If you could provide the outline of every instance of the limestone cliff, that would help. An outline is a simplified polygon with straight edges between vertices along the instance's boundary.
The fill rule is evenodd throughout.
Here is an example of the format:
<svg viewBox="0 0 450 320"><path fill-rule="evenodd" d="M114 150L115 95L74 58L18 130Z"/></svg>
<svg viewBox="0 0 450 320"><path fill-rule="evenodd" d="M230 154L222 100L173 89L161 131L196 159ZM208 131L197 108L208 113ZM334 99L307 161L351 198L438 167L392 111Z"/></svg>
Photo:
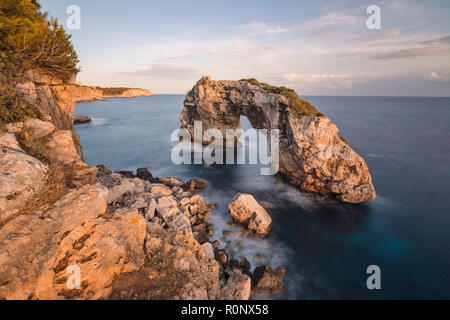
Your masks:
<svg viewBox="0 0 450 320"><path fill-rule="evenodd" d="M270 93L261 86L251 84L247 81L214 81L209 77L203 77L186 96L180 119L182 126L190 131L192 138L194 134L194 121L202 121L203 131L210 129L219 129L225 138L225 130L241 128L240 115L246 116L255 129L276 129L280 130L279 165L279 172L286 177L290 183L299 187L304 191L313 192L328 196L333 196L345 202L356 203L374 199L376 195L368 168L364 160L345 142L338 136L338 129L326 116L314 116L300 115L290 108L289 100L281 94Z"/></svg>
<svg viewBox="0 0 450 320"><path fill-rule="evenodd" d="M108 98L130 98L141 97L154 96L154 94L149 91L145 89L133 88L104 88L92 86L85 86L76 84L71 89L71 93L75 102L100 101L104 100Z"/></svg>

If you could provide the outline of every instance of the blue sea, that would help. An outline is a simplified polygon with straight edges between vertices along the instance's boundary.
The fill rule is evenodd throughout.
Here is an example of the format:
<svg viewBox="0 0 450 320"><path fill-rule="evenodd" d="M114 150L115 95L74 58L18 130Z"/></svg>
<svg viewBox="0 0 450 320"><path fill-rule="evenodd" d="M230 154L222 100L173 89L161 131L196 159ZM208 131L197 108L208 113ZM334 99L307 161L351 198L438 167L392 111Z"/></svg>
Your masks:
<svg viewBox="0 0 450 320"><path fill-rule="evenodd" d="M254 267L265 264L273 266L283 265L287 270L284 293L270 297L252 296L252 298L299 299L450 299L450 98L390 97L304 97L330 118L340 129L340 133L367 162L378 197L372 201L356 205L346 204L331 200L319 201L281 182L276 176L260 176L259 165L174 165L171 161L171 149L177 142L171 141L171 133L180 126L179 116L183 106L184 95L157 95L131 99L116 99L78 104L74 113L90 116L93 120L92 124L77 126L89 165L105 164L113 170L134 170L141 167L149 167L154 176L175 176L184 179L199 177L207 179L208 187L202 194L209 203L218 203L219 207L207 218L214 226L214 238L235 258L246 257ZM243 236L241 227L234 225L226 207L236 192L252 193L273 218L272 232L263 240ZM366 272L369 265L379 265L381 272L381 290L367 290L366 281L369 276ZM242 117L243 129L251 127L248 120Z"/></svg>

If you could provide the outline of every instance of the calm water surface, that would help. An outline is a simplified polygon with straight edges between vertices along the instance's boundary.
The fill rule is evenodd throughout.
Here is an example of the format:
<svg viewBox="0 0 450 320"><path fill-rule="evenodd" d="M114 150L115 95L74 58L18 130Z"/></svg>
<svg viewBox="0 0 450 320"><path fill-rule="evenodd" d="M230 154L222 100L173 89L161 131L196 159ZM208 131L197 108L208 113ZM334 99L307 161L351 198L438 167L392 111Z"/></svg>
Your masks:
<svg viewBox="0 0 450 320"><path fill-rule="evenodd" d="M184 179L202 177L208 181L208 188L202 194L209 203L218 203L219 207L208 219L214 226L215 238L238 259L245 255L254 267L261 264L284 265L288 271L285 279L286 291L272 298L289 299L343 299L450 298L450 98L338 97L305 97L340 128L340 133L368 164L378 196L376 200L362 204L352 205L331 201L319 201L304 195L294 188L278 182L275 177L260 176L258 165L175 165L170 161L171 149L177 143L169 141L172 131L180 126L179 116L183 106L184 95L158 95L133 99L112 99L107 101L77 104L75 113L87 115L93 119L93 124L77 126L89 165L105 164L113 170L134 170L140 167L149 167L154 176L176 176ZM239 233L243 229L233 224L226 207L236 192L252 193L272 216L273 224L270 235L263 240L245 238ZM366 268L373 264L381 266L381 290L369 291L366 286ZM250 127L249 121L243 117L243 128Z"/></svg>

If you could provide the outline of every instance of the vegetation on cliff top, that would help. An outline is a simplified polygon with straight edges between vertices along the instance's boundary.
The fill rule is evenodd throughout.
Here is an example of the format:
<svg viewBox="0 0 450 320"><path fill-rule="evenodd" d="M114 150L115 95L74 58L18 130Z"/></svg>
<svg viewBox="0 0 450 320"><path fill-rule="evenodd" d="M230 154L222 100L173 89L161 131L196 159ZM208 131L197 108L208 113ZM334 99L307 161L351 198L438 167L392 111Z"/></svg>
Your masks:
<svg viewBox="0 0 450 320"><path fill-rule="evenodd" d="M1 0L0 5L0 51L2 54L1 59L9 61L16 66L19 71L35 69L44 74L55 76L63 80L67 80L75 73L79 71L77 67L78 59L77 55L70 40L71 35L67 34L64 29L58 22L56 18L48 17L48 14L40 11L40 6L36 0Z"/></svg>
<svg viewBox="0 0 450 320"><path fill-rule="evenodd" d="M24 80L24 72L28 70L36 70L41 73L56 77L62 80L68 80L71 76L79 71L77 67L78 60L77 55L70 41L70 37L56 19L49 18L47 14L41 12L39 3L35 0L1 0L0 5L0 121L6 123L20 121L29 118L36 118L40 117L39 109L25 101L16 90L16 84Z"/></svg>
<svg viewBox="0 0 450 320"><path fill-rule="evenodd" d="M323 114L317 111L315 107L308 102L304 100L300 99L294 90L283 86L279 87L273 86L266 83L259 82L259 81L253 78L248 79L242 79L239 81L245 81L253 85L258 86L262 88L266 91L270 93L282 95L288 99L291 110L295 111L299 113L299 115L318 116L323 116Z"/></svg>

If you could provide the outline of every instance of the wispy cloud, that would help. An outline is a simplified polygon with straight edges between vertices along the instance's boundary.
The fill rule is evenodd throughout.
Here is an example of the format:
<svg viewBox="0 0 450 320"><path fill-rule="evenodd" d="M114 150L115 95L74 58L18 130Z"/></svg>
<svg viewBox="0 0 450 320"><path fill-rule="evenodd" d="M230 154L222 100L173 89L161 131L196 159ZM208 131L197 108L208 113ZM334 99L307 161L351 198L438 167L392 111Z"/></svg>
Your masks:
<svg viewBox="0 0 450 320"><path fill-rule="evenodd" d="M390 59L407 58L411 57L424 56L450 52L450 48L446 47L424 47L420 48L406 49L401 50L389 51L378 53L370 56L370 59L380 60L383 59Z"/></svg>
<svg viewBox="0 0 450 320"><path fill-rule="evenodd" d="M139 76L158 78L171 78L180 80L183 79L190 79L195 78L203 74L201 70L196 68L171 64L152 64L142 69L133 71L123 71L119 73L126 75Z"/></svg>

